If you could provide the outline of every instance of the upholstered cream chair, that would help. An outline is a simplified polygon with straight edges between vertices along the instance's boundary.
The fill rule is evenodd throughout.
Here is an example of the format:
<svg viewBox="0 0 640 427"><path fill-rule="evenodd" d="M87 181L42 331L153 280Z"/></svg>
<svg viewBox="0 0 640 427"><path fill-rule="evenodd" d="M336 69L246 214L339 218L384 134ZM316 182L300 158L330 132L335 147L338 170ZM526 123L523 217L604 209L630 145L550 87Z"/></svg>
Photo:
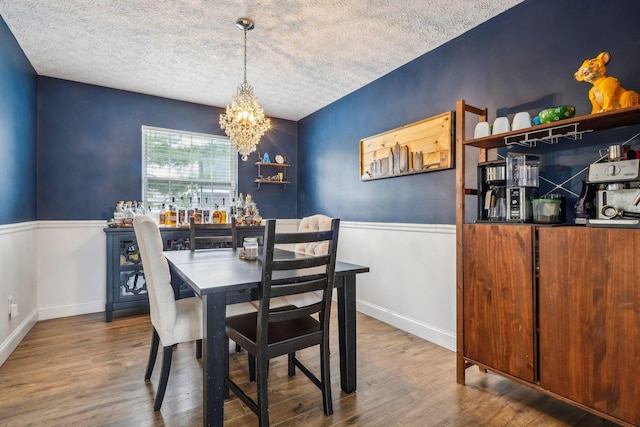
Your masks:
<svg viewBox="0 0 640 427"><path fill-rule="evenodd" d="M141 257L148 292L151 322L153 327L152 343L145 378L149 380L153 370L158 349L158 344L162 343L163 353L163 360L159 383L154 403L154 410L159 410L162 404L168 379L171 364L173 345L202 339L202 304L200 298L194 297L176 300L171 282L171 277L167 260L163 255L163 247L161 235L157 226L149 217L139 216L134 219L134 229ZM201 357L201 341L196 355Z"/></svg>
<svg viewBox="0 0 640 427"><path fill-rule="evenodd" d="M310 232L331 230L332 218L321 214L317 214L302 219L299 225L299 232ZM319 255L326 254L328 250L328 242L323 242L301 243L295 245L295 251L309 255Z"/></svg>

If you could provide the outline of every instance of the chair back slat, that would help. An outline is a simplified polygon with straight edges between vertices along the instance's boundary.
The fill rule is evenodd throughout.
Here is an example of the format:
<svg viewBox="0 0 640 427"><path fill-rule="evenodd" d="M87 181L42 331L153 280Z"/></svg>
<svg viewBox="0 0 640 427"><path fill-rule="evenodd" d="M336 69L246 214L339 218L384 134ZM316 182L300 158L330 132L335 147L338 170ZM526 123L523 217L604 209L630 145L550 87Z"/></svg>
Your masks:
<svg viewBox="0 0 640 427"><path fill-rule="evenodd" d="M330 312L332 291L334 286L335 265L337 253L338 234L340 219L331 219L331 226L330 230L292 233L275 233L276 220L266 220L262 265L262 283L260 289L260 299L257 322L258 344L266 347L268 342L268 324L305 318L312 315L318 315L318 319L322 322L321 329L328 328L329 316L324 314ZM329 243L327 254L318 255L298 253L275 248L275 244L301 244ZM304 305L292 305L272 307L271 300L277 298L308 293L319 290L322 296L321 301L311 300Z"/></svg>
<svg viewBox="0 0 640 427"><path fill-rule="evenodd" d="M273 271L296 270L316 267L326 265L331 261L329 255L323 255L321 256L307 256L303 258L277 259L273 260L274 268L273 266Z"/></svg>
<svg viewBox="0 0 640 427"><path fill-rule="evenodd" d="M276 286L272 284L271 293L271 298L299 294L307 292L317 291L326 289L327 281L325 277L322 278L311 280L300 281Z"/></svg>
<svg viewBox="0 0 640 427"><path fill-rule="evenodd" d="M280 233L275 236L275 244L307 243L322 241L326 241L331 240L332 233L331 229L326 231L301 232L287 233Z"/></svg>

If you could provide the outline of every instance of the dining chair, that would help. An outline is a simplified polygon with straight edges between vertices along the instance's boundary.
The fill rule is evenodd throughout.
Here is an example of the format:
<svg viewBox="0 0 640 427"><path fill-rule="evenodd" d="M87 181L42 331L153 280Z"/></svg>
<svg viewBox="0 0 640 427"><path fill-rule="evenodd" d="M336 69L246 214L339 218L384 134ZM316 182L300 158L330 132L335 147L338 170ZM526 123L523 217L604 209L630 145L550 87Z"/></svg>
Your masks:
<svg viewBox="0 0 640 427"><path fill-rule="evenodd" d="M149 380L154 367L159 345L161 342L163 350L163 358L159 384L154 402L154 411L160 410L164 396L168 380L172 357L173 345L180 343L198 341L196 356L201 358L202 352L202 305L200 297L189 297L176 300L171 282L171 277L167 259L162 255L163 249L162 239L158 226L147 216L141 215L134 218L133 225L141 257L148 293L151 321L153 328L151 345L147 367L145 374L145 380Z"/></svg>
<svg viewBox="0 0 640 427"><path fill-rule="evenodd" d="M211 223L196 223L194 217L189 217L189 224L190 248L191 252L196 249L204 247L226 247L237 248L237 235L236 220L232 216L230 224Z"/></svg>
<svg viewBox="0 0 640 427"><path fill-rule="evenodd" d="M196 223L194 217L189 217L189 224L190 238L189 245L192 252L199 249L209 249L223 245L223 247L230 247L237 250L237 226L235 217L231 217L231 224L209 223ZM258 309L249 302L227 305L227 314L231 315L249 312L254 312ZM236 344L236 353L241 351L240 346Z"/></svg>
<svg viewBox="0 0 640 427"><path fill-rule="evenodd" d="M258 417L260 426L269 426L268 395L268 364L270 359L284 355L289 356L288 376L294 376L296 366L322 391L324 414L329 415L333 413L332 405L329 358L329 327L331 296L333 289L339 226L340 219L331 219L331 229L324 231L285 233L276 233L276 220L266 220L262 258L262 270L258 312L228 317L226 325L227 347L231 338L257 360L257 401L253 399L232 380L227 370L224 386L235 393ZM296 295L315 291L321 292L322 300L299 306L291 305L272 307L273 298ZM296 357L296 351L319 345L320 361L320 379ZM279 244L310 244L327 242L326 254L305 254L274 248Z"/></svg>

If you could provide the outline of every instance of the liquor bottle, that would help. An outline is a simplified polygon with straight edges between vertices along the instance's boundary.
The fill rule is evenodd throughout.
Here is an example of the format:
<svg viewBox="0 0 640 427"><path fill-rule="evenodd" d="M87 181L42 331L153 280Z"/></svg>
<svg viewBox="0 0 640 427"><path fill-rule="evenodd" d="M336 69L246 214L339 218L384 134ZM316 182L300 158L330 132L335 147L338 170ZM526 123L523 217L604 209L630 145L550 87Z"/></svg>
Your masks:
<svg viewBox="0 0 640 427"><path fill-rule="evenodd" d="M214 205L213 218L213 223L217 224L221 223L221 215L217 204Z"/></svg>
<svg viewBox="0 0 640 427"><path fill-rule="evenodd" d="M123 224L126 226L133 226L133 222L134 214L131 201L127 201L125 204L124 217Z"/></svg>
<svg viewBox="0 0 640 427"><path fill-rule="evenodd" d="M186 208L186 212L185 221L187 223L190 221L189 218L194 215L195 211L193 203L193 198L191 197L189 197L189 204Z"/></svg>
<svg viewBox="0 0 640 427"><path fill-rule="evenodd" d="M181 196L180 199L181 202L179 207L177 209L177 225L179 225L183 224L186 220L186 210L184 201L184 197Z"/></svg>
<svg viewBox="0 0 640 427"><path fill-rule="evenodd" d="M165 224L166 226L170 226L171 216L171 204L170 202L166 208L165 215Z"/></svg>
<svg viewBox="0 0 640 427"><path fill-rule="evenodd" d="M169 206L169 208L165 215L166 215L165 219L166 223L167 226L171 226L175 227L177 224L177 208L175 204L175 197L172 197L172 202Z"/></svg>
<svg viewBox="0 0 640 427"><path fill-rule="evenodd" d="M237 215L237 209L235 196L233 199L232 197L232 201L230 205L229 216L231 218L235 218Z"/></svg>
<svg viewBox="0 0 640 427"><path fill-rule="evenodd" d="M256 225L261 225L262 221L262 218L259 212L259 209L257 208L256 207L253 218L253 223Z"/></svg>
<svg viewBox="0 0 640 427"><path fill-rule="evenodd" d="M124 201L118 201L114 210L113 218L113 222L115 225L117 227L122 225L124 221Z"/></svg>
<svg viewBox="0 0 640 427"><path fill-rule="evenodd" d="M198 198L196 203L193 208L194 210L193 217L194 215L194 221L197 223L202 223L203 221L203 214L200 202L200 198Z"/></svg>
<svg viewBox="0 0 640 427"><path fill-rule="evenodd" d="M222 205L220 209L220 222L224 224L226 224L228 215L227 214L227 209L225 205L225 200L223 197L222 201Z"/></svg>
<svg viewBox="0 0 640 427"><path fill-rule="evenodd" d="M240 193L239 196L236 207L237 213L236 211L237 216L241 217L244 216L244 198L243 193Z"/></svg>
<svg viewBox="0 0 640 427"><path fill-rule="evenodd" d="M210 208L208 202L208 198L205 198L205 203L202 209L202 219L203 223L209 223L210 221Z"/></svg>
<svg viewBox="0 0 640 427"><path fill-rule="evenodd" d="M160 226L164 226L166 222L165 218L166 208L164 203L163 202L158 216L158 222Z"/></svg>

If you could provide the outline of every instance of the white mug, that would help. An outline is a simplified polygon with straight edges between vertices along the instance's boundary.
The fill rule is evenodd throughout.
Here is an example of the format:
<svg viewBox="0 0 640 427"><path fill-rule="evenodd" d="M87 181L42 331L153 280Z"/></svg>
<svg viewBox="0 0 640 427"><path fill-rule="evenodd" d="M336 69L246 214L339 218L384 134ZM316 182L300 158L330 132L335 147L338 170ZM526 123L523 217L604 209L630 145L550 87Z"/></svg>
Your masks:
<svg viewBox="0 0 640 427"><path fill-rule="evenodd" d="M519 112L514 115L511 130L517 130L524 129L532 126L531 117L528 112Z"/></svg>
<svg viewBox="0 0 640 427"><path fill-rule="evenodd" d="M509 121L507 117L497 117L494 122L493 127L493 135L509 132L510 130L510 125Z"/></svg>
<svg viewBox="0 0 640 427"><path fill-rule="evenodd" d="M476 126L474 132L474 139L479 138L486 137L490 135L490 126L488 122L479 122Z"/></svg>

